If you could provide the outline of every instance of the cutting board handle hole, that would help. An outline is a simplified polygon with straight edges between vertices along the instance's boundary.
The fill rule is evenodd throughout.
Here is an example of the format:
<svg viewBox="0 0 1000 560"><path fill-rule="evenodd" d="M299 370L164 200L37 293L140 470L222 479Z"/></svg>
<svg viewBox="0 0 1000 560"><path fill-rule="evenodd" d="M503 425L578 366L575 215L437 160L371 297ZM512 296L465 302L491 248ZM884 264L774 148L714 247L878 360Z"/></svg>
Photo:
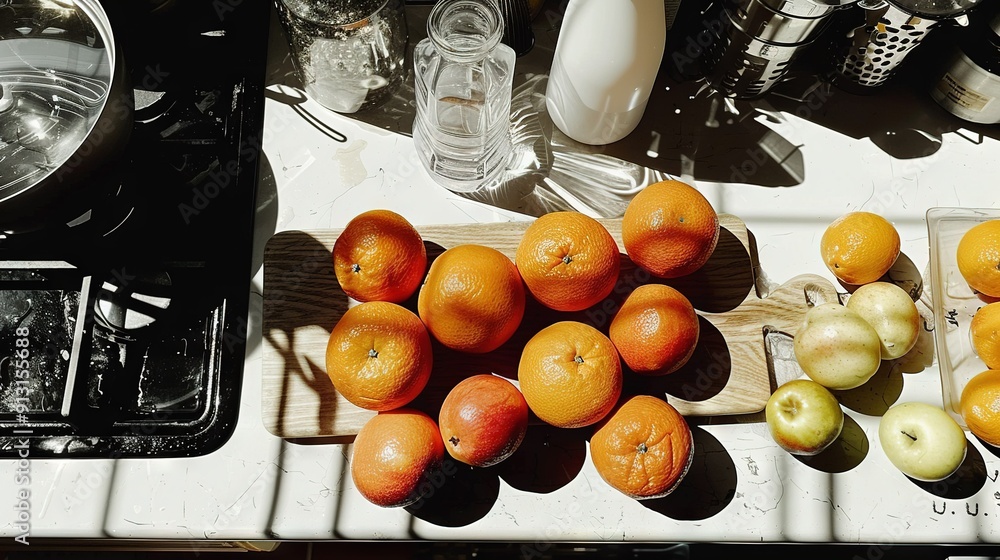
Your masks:
<svg viewBox="0 0 1000 560"><path fill-rule="evenodd" d="M803 288L803 293L806 304L810 308L827 303L831 302L828 296L829 290L823 286L815 283L806 283Z"/></svg>
<svg viewBox="0 0 1000 560"><path fill-rule="evenodd" d="M787 381L798 378L804 373L796 360L794 353L794 336L772 326L765 325L763 329L765 354L770 386L772 391Z"/></svg>

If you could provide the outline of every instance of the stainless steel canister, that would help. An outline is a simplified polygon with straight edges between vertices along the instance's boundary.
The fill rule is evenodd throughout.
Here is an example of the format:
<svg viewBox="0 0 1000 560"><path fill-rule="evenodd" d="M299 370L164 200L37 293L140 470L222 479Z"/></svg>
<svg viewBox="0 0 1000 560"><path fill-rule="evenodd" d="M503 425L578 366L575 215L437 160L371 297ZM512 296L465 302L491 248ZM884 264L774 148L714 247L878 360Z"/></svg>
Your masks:
<svg viewBox="0 0 1000 560"><path fill-rule="evenodd" d="M721 25L714 26L716 36L708 53L708 81L727 97L750 98L763 95L783 78L799 51L813 42L821 32L829 15L839 7L852 3L856 0L724 0L718 14Z"/></svg>
<svg viewBox="0 0 1000 560"><path fill-rule="evenodd" d="M965 14L981 0L862 0L844 14L844 24L838 24L835 36L839 39L832 45L833 59L833 83L846 86L850 89L862 91L880 86L890 80L906 57L920 44L933 29L948 23L967 25Z"/></svg>
<svg viewBox="0 0 1000 560"><path fill-rule="evenodd" d="M995 11L989 19L980 19L971 26L969 31L957 47L930 92L932 98L944 108L958 117L971 122L986 124L1000 123L1000 11Z"/></svg>

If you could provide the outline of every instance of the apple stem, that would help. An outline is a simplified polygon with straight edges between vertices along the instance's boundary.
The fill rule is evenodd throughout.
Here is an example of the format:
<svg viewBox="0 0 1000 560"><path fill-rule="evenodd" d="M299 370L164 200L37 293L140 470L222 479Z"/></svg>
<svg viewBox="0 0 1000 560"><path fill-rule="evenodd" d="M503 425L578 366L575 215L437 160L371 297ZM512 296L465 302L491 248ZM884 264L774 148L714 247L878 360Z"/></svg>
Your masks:
<svg viewBox="0 0 1000 560"><path fill-rule="evenodd" d="M457 446L460 440L455 436L451 436L448 441L455 446Z"/></svg>
<svg viewBox="0 0 1000 560"><path fill-rule="evenodd" d="M917 438L909 433L905 431L901 431L901 433L905 435L914 441L917 441Z"/></svg>

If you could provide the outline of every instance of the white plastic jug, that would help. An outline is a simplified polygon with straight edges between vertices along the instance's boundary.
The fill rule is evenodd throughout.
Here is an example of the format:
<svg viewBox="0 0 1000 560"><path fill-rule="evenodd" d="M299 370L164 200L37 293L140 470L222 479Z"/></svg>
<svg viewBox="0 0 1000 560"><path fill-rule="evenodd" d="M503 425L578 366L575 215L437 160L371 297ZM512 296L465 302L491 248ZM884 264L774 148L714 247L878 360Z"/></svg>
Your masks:
<svg viewBox="0 0 1000 560"><path fill-rule="evenodd" d="M546 107L555 125L570 138L584 144L603 145L622 139L634 130L644 113L664 53L666 33L664 0L570 0L558 38L546 93Z"/></svg>

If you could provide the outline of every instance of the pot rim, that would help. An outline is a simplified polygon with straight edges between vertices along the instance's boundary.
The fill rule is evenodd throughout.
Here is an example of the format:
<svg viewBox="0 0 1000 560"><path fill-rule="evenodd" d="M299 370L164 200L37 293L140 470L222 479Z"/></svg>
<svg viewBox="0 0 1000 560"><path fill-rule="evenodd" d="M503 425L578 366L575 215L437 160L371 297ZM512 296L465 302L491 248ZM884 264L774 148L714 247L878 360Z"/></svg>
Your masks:
<svg viewBox="0 0 1000 560"><path fill-rule="evenodd" d="M114 18L99 0L52 0L59 5L77 12L93 26L102 43L93 49L104 51L106 70L102 72L101 81L107 80L102 94L93 102L94 112L82 129L79 139L42 171L11 182L0 190L0 230L9 233L23 229L36 229L50 225L53 219L64 223L78 216L65 216L61 214L76 212L80 199L95 189L99 180L93 175L104 171L109 160L126 145L133 123L131 94L120 44L115 32ZM4 40L33 40L30 38L12 37ZM54 215L49 218L50 210Z"/></svg>

